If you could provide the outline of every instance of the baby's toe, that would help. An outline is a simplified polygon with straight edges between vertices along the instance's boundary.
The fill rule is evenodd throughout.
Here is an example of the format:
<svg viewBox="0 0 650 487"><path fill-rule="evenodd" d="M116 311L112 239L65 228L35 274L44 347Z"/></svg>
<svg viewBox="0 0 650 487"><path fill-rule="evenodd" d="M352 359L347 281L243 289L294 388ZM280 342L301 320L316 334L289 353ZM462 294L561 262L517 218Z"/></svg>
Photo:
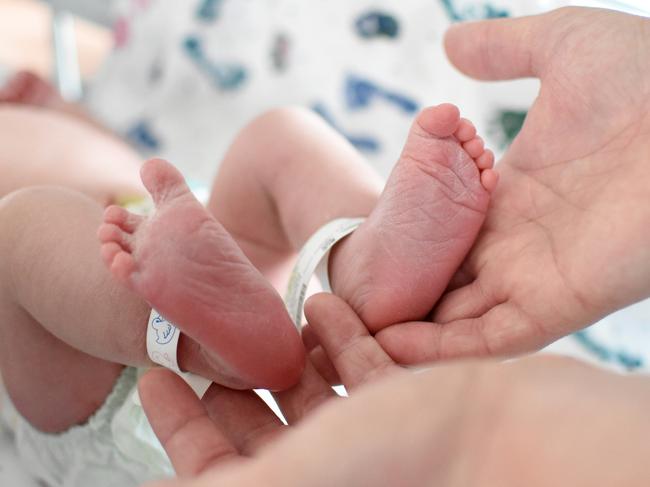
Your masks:
<svg viewBox="0 0 650 487"><path fill-rule="evenodd" d="M482 170L490 169L494 166L495 158L494 154L491 150L487 149L481 155L476 158L476 163L478 168Z"/></svg>
<svg viewBox="0 0 650 487"><path fill-rule="evenodd" d="M470 157L475 159L481 155L484 151L484 143L482 139L478 136L463 144L463 147Z"/></svg>
<svg viewBox="0 0 650 487"><path fill-rule="evenodd" d="M113 224L103 223L105 224L100 225L98 232L98 239L103 243L115 242L123 249L131 252L133 248L134 238L132 235L125 232L119 227Z"/></svg>
<svg viewBox="0 0 650 487"><path fill-rule="evenodd" d="M471 140L476 137L477 131L475 127L472 122L467 119L462 118L458 127L454 135L461 143L467 142Z"/></svg>

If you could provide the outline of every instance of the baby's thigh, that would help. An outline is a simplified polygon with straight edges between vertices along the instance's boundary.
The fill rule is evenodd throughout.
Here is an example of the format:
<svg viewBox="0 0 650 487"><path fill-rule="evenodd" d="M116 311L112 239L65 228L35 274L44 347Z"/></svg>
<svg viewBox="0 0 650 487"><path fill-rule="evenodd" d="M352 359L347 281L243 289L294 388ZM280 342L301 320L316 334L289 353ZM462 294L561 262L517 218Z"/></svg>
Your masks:
<svg viewBox="0 0 650 487"><path fill-rule="evenodd" d="M37 428L46 431L60 431L85 420L105 400L122 368L119 363L129 354L134 359L144 353L144 335L146 320L146 304L138 303L111 280L100 259L96 230L101 220L102 208L84 195L54 187L36 187L20 190L0 199L0 358L0 368L8 393L19 412ZM132 325L137 319L143 323L142 332ZM120 325L129 327L129 333L117 333Z"/></svg>
<svg viewBox="0 0 650 487"><path fill-rule="evenodd" d="M138 175L140 157L127 145L116 137L88 123L54 111L22 106L0 106L0 188L0 196L28 186L47 184L58 185L79 191L101 201L109 200L116 194L122 193L128 196L144 194Z"/></svg>

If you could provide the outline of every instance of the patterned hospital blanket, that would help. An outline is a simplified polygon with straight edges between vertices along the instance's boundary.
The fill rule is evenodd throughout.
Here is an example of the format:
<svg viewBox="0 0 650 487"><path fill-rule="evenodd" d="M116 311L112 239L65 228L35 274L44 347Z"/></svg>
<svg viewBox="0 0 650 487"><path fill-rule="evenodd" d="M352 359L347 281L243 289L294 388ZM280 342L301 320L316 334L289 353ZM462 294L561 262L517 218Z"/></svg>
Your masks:
<svg viewBox="0 0 650 487"><path fill-rule="evenodd" d="M195 182L207 184L217 170L220 159L236 132L249 120L268 108L290 104L312 108L353 143L382 175L387 176L400 151L413 116L420 107L445 101L455 102L474 121L497 153L505 149L520 127L538 86L533 80L481 85L458 74L446 60L442 46L443 31L454 21L532 14L562 5L563 1L531 0L267 0L125 0L119 3L114 31L116 47L86 99L88 107L103 121L127 138L145 155L160 155L173 161ZM650 303L641 303L549 348L582 356L628 370L643 369L650 361Z"/></svg>

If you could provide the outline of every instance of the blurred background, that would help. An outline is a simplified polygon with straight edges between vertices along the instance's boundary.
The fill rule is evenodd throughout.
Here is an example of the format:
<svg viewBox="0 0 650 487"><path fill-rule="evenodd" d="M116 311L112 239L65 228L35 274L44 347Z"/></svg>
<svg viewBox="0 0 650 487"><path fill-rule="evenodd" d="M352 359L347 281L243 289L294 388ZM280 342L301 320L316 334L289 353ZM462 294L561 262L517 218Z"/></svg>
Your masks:
<svg viewBox="0 0 650 487"><path fill-rule="evenodd" d="M46 78L52 78L54 74L53 36L52 31L54 12L50 4L34 0L0 0L0 68L5 74L11 70L26 69L33 71ZM85 80L90 80L112 48L113 42L110 27L110 2L67 2L65 12L74 12L72 26L76 36L81 74ZM85 5L95 5L103 8L91 10L78 8Z"/></svg>
<svg viewBox="0 0 650 487"><path fill-rule="evenodd" d="M317 0L299 2L295 0L193 0L181 3L170 0L48 0L0 0L0 84L18 70L31 70L52 83L68 101L79 102L91 117L128 141L144 158L155 155L171 159L196 185L209 184L230 141L245 123L266 109L282 105L304 105L316 111L355 145L382 176L387 176L400 151L410 123L420 107L445 101L457 103L465 115L472 120L499 156L518 131L537 89L536 81L478 83L459 74L447 62L441 45L444 32L452 22L533 14L570 4L613 8L642 15L650 11L649 0L578 1L548 0Z"/></svg>

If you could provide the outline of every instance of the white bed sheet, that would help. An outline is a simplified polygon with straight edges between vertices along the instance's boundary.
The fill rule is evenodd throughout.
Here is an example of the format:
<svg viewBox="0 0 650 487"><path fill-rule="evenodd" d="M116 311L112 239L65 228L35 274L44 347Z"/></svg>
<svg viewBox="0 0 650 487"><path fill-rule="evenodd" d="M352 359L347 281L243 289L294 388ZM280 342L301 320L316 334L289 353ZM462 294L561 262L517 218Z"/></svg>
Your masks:
<svg viewBox="0 0 650 487"><path fill-rule="evenodd" d="M23 464L17 456L14 448L13 439L11 435L0 422L0 486L5 487L42 487L42 484L32 478L26 465ZM0 382L0 408L2 408L4 390Z"/></svg>

